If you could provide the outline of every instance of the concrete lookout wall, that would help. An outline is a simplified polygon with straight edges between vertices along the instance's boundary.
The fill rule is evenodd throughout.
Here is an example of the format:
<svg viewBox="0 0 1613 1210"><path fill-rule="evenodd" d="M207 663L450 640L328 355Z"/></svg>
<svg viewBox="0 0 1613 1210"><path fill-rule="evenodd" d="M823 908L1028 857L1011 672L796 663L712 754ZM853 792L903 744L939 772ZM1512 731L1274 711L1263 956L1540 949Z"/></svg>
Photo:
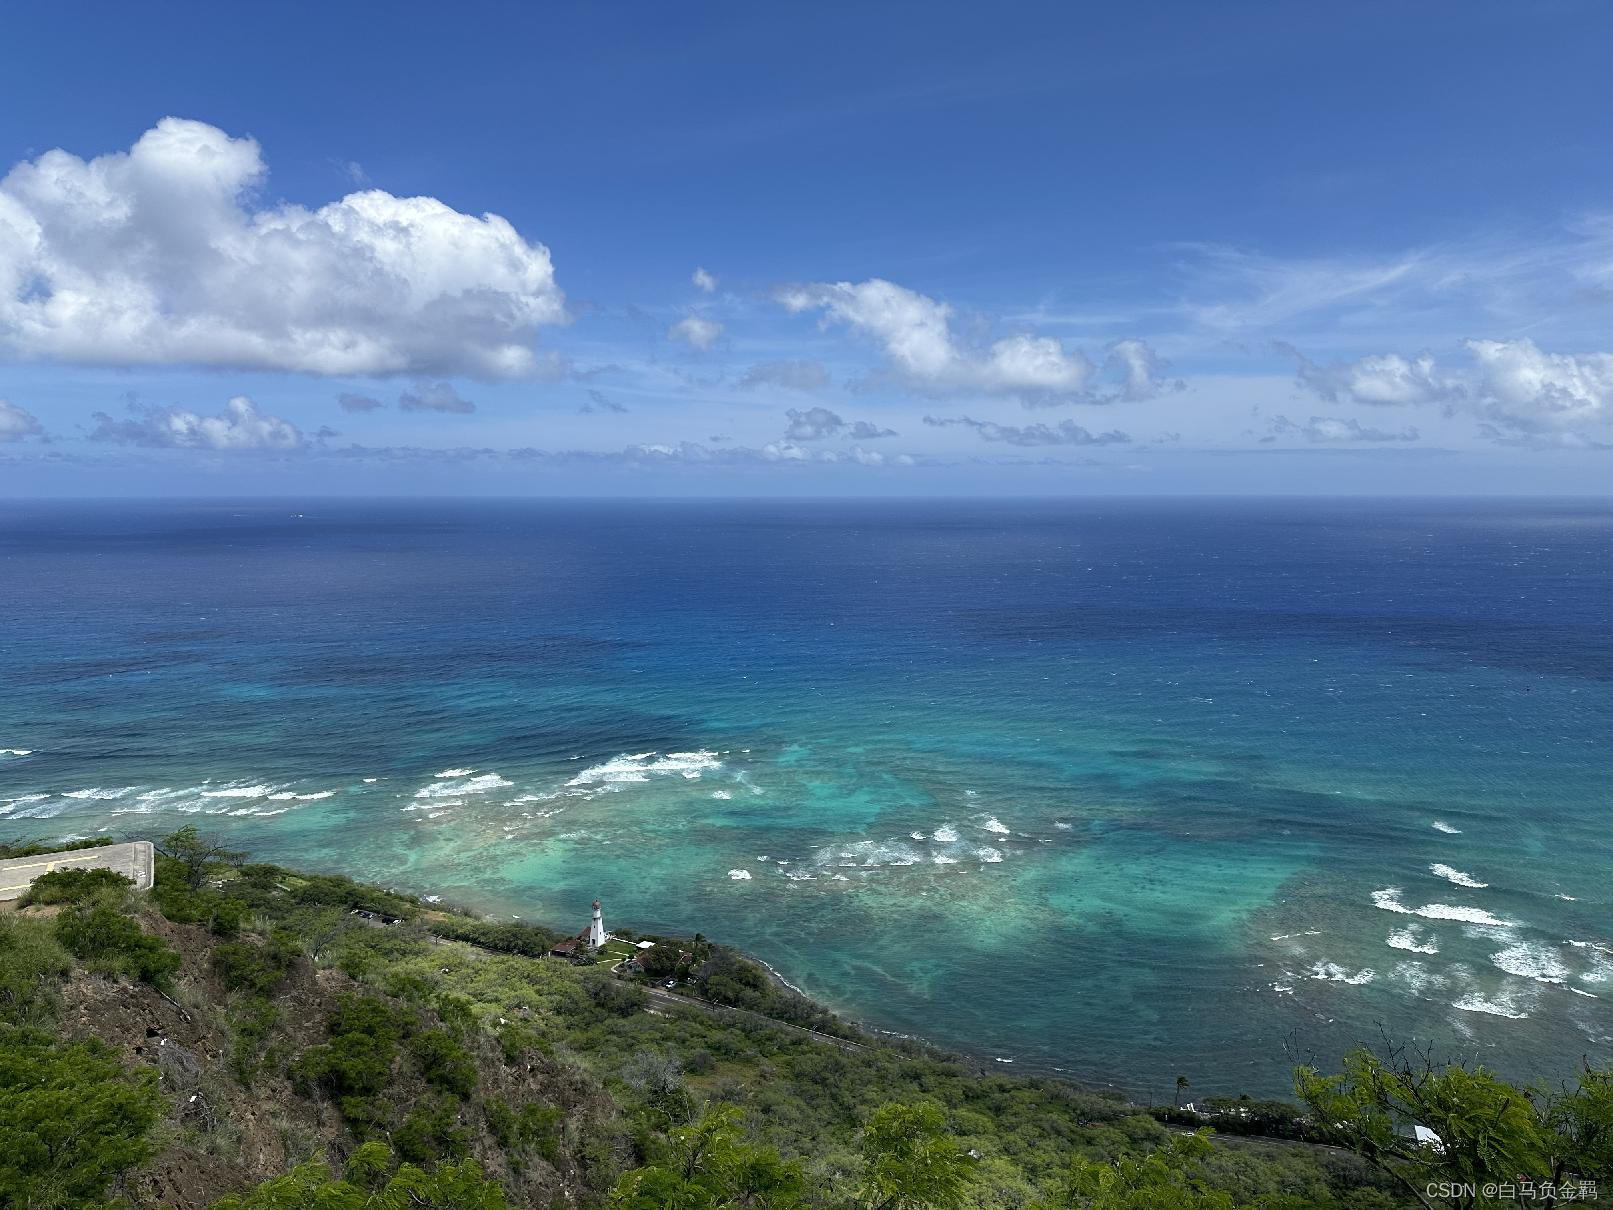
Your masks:
<svg viewBox="0 0 1613 1210"><path fill-rule="evenodd" d="M107 868L130 878L138 889L150 889L154 880L154 850L151 841L137 841L103 847L57 852L0 861L0 902L20 898L37 878L54 870Z"/></svg>

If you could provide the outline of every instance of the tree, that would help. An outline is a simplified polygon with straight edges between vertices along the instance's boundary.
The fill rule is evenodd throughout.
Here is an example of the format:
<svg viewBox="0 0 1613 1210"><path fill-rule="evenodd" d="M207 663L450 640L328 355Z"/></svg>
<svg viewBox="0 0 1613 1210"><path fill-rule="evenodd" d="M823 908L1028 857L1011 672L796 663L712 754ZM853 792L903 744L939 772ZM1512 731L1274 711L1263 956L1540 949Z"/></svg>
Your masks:
<svg viewBox="0 0 1613 1210"><path fill-rule="evenodd" d="M0 1028L0 1206L48 1210L99 1204L113 1178L155 1154L147 1135L165 1107L154 1070L127 1071L113 1050L97 1040L65 1043L37 1030Z"/></svg>
<svg viewBox="0 0 1613 1210"><path fill-rule="evenodd" d="M211 836L203 837L193 825L187 825L157 841L155 847L159 853L180 865L185 883L192 891L200 889L210 871L219 864L237 864L245 859L247 853L225 847L220 838Z"/></svg>
<svg viewBox="0 0 1613 1210"><path fill-rule="evenodd" d="M1183 1097L1190 1086L1186 1075L1180 1075L1176 1078L1175 1085L1176 1090L1175 1103L1175 1107L1180 1109Z"/></svg>
<svg viewBox="0 0 1613 1210"><path fill-rule="evenodd" d="M898 1210L928 1208L939 1210L961 1205L972 1176L973 1157L961 1150L947 1132L945 1112L939 1104L927 1100L908 1104L890 1102L873 1112L863 1133L862 1146L866 1167L859 1203L874 1210Z"/></svg>
<svg viewBox="0 0 1613 1210"><path fill-rule="evenodd" d="M678 969L680 952L676 945L663 942L659 942L648 949L641 951L638 956L639 964L645 972L653 977L664 977L672 974Z"/></svg>
<svg viewBox="0 0 1613 1210"><path fill-rule="evenodd" d="M743 1143L739 1109L729 1106L710 1111L701 1120L670 1132L668 1153L660 1162L625 1174L610 1195L610 1205L618 1210L726 1210L742 1208L757 1210L792 1210L804 1206L805 1180L799 1165L781 1159L776 1150Z"/></svg>
<svg viewBox="0 0 1613 1210"><path fill-rule="evenodd" d="M1577 1087L1554 1093L1543 1089L1519 1090L1480 1067L1434 1063L1426 1053L1391 1047L1383 1058L1363 1049L1346 1057L1341 1074L1324 1076L1308 1066L1296 1070L1296 1088L1323 1136L1359 1154L1392 1177L1424 1207L1475 1207L1484 1184L1527 1180L1537 1186L1550 1182L1557 1190L1613 1172L1613 1070L1587 1066ZM1434 1140L1419 1139L1411 1130L1416 1125L1433 1132Z"/></svg>

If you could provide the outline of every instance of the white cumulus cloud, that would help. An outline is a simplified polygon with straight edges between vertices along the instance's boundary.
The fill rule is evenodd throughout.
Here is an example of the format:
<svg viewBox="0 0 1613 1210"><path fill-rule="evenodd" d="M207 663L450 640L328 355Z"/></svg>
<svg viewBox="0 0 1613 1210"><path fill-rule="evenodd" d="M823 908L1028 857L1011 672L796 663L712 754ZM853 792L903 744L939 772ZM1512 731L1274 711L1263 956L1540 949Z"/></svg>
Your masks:
<svg viewBox="0 0 1613 1210"><path fill-rule="evenodd" d="M1311 362L1290 347L1283 347L1299 360L1299 380L1321 398L1332 403L1358 403L1383 406L1412 405L1447 400L1459 394L1461 386L1438 369L1432 355L1424 353L1410 359L1396 354L1370 355L1352 362L1322 365Z"/></svg>
<svg viewBox="0 0 1613 1210"><path fill-rule="evenodd" d="M1123 381L1118 391L1104 392L1095 389L1099 370L1085 354L1050 337L1021 332L984 344L968 344L954 331L952 306L892 282L876 278L861 282L813 283L789 287L778 293L778 300L791 312L821 311L827 320L844 323L877 341L894 370L914 388L933 394L972 392L1016 397L1029 404L1071 401L1105 402L1149 398L1162 388L1153 354L1142 341L1122 341L1113 346L1103 369L1115 371Z"/></svg>
<svg viewBox="0 0 1613 1210"><path fill-rule="evenodd" d="M700 290L705 293L713 293L717 289L718 283L717 278L702 267L697 267L691 276L692 283Z"/></svg>
<svg viewBox="0 0 1613 1210"><path fill-rule="evenodd" d="M1470 340L1463 343L1472 360L1476 394L1486 415L1498 423L1523 430L1564 429L1587 424L1601 424L1613 420L1613 353L1574 354L1545 352L1527 338L1512 341Z"/></svg>
<svg viewBox="0 0 1613 1210"><path fill-rule="evenodd" d="M538 327L568 318L547 247L524 239L502 216L464 214L431 197L400 198L375 188L356 192L312 210L292 203L253 204L268 172L258 144L201 122L166 117L129 148L86 161L62 149L18 164L0 182L0 350L15 357L104 364L190 364L328 374L460 373L487 378L523 377L541 370L532 347Z"/></svg>
<svg viewBox="0 0 1613 1210"><path fill-rule="evenodd" d="M98 425L90 434L91 440L156 448L198 449L215 451L292 450L304 448L307 443L301 431L289 421L261 413L253 401L244 395L229 399L222 413L208 416L184 409L135 405L129 418L118 420L100 411L92 416Z"/></svg>
<svg viewBox="0 0 1613 1210"><path fill-rule="evenodd" d="M1319 366L1298 354L1300 383L1328 402L1408 406L1433 403L1479 415L1499 433L1577 434L1579 430L1613 423L1613 354L1549 352L1526 337L1512 340L1472 339L1461 342L1467 360L1441 362L1428 352L1410 359L1395 353L1370 355L1348 363ZM1568 444L1586 444L1578 435Z"/></svg>

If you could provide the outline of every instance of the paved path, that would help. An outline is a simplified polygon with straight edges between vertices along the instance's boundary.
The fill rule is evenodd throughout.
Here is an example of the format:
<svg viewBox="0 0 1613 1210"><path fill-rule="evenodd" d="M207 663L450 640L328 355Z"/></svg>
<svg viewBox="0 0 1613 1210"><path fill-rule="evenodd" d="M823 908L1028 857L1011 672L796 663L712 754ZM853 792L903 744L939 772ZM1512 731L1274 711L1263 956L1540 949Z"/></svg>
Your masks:
<svg viewBox="0 0 1613 1210"><path fill-rule="evenodd" d="M138 889L150 889L154 879L154 854L152 842L138 841L116 845L43 854L0 861L0 902L21 897L37 877L54 870L73 868L84 869L109 868L131 879Z"/></svg>

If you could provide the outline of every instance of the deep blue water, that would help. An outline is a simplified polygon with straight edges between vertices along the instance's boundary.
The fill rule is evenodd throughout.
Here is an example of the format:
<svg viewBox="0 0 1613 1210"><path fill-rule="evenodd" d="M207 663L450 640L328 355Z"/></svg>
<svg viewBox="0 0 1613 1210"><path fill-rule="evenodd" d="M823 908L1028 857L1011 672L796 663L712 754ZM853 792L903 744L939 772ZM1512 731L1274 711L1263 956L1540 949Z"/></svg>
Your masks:
<svg viewBox="0 0 1613 1210"><path fill-rule="evenodd" d="M1330 1059L1383 1026L1524 1076L1563 1074L1613 1037L1613 756L1613 506L1598 502L1082 501L1052 502L344 502L0 503L0 749L0 807L0 837L155 833L197 819L268 859L332 869L508 914L570 925L600 896L611 923L709 934L755 951L804 989L871 1024L1158 1097L1184 1072L1198 1090L1283 1092L1293 1055Z"/></svg>

